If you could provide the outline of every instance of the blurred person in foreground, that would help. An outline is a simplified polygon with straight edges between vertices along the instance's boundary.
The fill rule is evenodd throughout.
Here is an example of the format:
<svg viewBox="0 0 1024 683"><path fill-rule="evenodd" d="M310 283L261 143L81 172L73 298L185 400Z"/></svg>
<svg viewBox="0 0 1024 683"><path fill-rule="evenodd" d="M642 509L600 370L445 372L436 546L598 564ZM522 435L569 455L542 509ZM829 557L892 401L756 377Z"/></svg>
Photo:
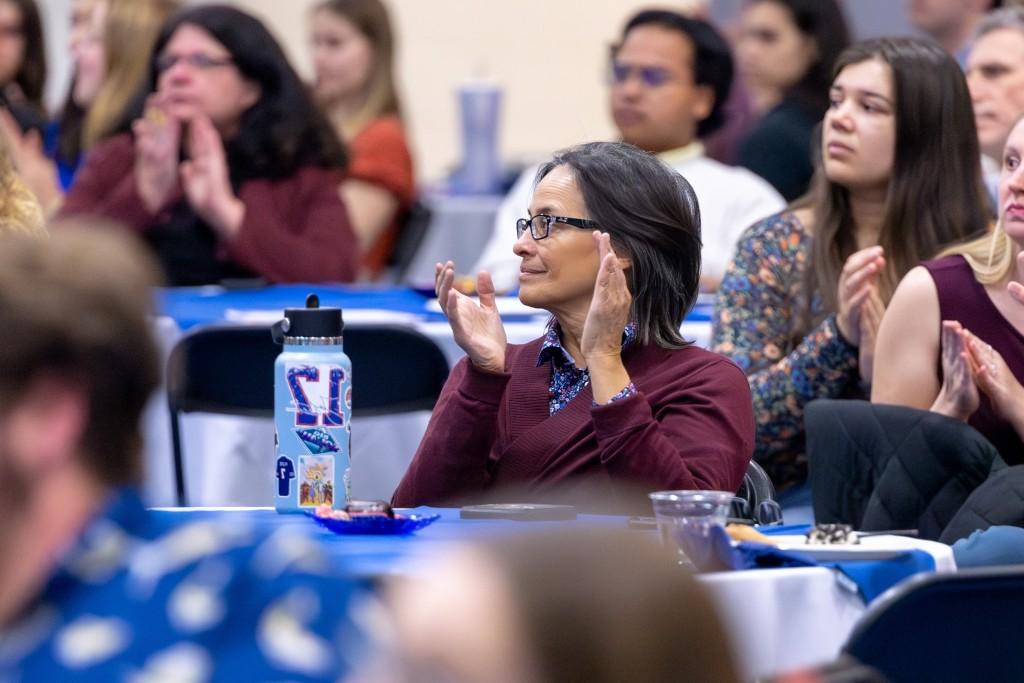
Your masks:
<svg viewBox="0 0 1024 683"><path fill-rule="evenodd" d="M540 168L527 215L515 223L521 302L553 314L546 335L523 345L508 345L489 274L478 274L479 303L453 289L454 263L437 264L436 291L457 343L467 353L450 374L419 448L393 497L397 506L438 505L500 497L499 488L514 486L535 499L572 501L589 508L650 509L648 501L631 490L690 489L737 490L749 461L753 431L751 400L745 377L736 365L683 339L678 327L696 299L700 270L700 222L695 195L685 179L651 154L624 143L590 143L559 152Z"/></svg>
<svg viewBox="0 0 1024 683"><path fill-rule="evenodd" d="M61 215L93 215L124 223L147 242L159 260L172 286L214 284L226 279L259 278L274 282L350 281L355 277L358 249L338 187L347 161L342 144L314 103L275 39L258 19L229 5L203 5L188 7L165 23L155 43L141 98L128 113L118 135L93 148L67 196Z"/></svg>
<svg viewBox="0 0 1024 683"><path fill-rule="evenodd" d="M622 140L656 154L690 182L699 202L702 238L701 254L702 262L701 287L705 290L716 289L742 231L756 221L783 208L783 200L764 180L743 169L729 167L705 156L702 139L720 129L725 122L724 106L732 85L733 63L728 44L709 23L665 10L645 10L633 16L624 27L620 42L612 48L611 61L610 112ZM525 170L498 209L492 237L474 270L488 270L498 292L512 291L518 284L518 261L512 251L513 240L507 226L523 214L529 204L536 171L535 167Z"/></svg>
<svg viewBox="0 0 1024 683"><path fill-rule="evenodd" d="M363 276L372 279L380 275L387 264L400 229L402 219L415 200L414 168L406 137L394 73L394 34L387 9L382 0L327 0L315 6L312 21L313 60L315 72L313 96L348 147L350 162L341 189L360 248L360 266Z"/></svg>
<svg viewBox="0 0 1024 683"><path fill-rule="evenodd" d="M15 235L0 238L0 517L0 680L44 681L241 680L334 681L348 669L344 654L359 652L363 646L347 615L354 593L350 583L338 579L311 539L285 531L266 537L247 524L184 516L180 524L168 524L149 515L137 493L141 473L139 417L159 379L158 353L149 333L150 290L156 269L146 252L112 231L92 227L59 229L47 240Z"/></svg>
<svg viewBox="0 0 1024 683"><path fill-rule="evenodd" d="M724 629L708 596L693 578L680 570L673 557L649 535L618 529L587 528L508 536L458 548L411 578L390 580L383 590L391 627L382 633L379 667L354 679L384 683L447 681L454 683L555 683L565 681L655 683L686 681L697 683L730 683L739 680Z"/></svg>

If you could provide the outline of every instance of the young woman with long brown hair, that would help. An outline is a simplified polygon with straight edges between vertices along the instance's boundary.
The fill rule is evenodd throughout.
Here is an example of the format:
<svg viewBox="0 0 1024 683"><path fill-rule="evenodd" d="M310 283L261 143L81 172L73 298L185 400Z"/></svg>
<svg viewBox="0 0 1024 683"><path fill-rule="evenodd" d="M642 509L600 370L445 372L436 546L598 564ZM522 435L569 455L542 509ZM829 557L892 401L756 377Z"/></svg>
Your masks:
<svg viewBox="0 0 1024 683"><path fill-rule="evenodd" d="M753 392L758 429L755 456L769 471L776 484L784 486L805 477L803 410L814 398L859 396L870 382L874 341L885 305L901 276L921 262L936 255L943 246L985 229L987 221L972 106L963 75L955 61L938 47L919 39L878 39L852 46L839 57L830 93L830 106L822 125L821 158L810 200L752 226L742 239L721 287L714 320L713 346L745 369Z"/></svg>

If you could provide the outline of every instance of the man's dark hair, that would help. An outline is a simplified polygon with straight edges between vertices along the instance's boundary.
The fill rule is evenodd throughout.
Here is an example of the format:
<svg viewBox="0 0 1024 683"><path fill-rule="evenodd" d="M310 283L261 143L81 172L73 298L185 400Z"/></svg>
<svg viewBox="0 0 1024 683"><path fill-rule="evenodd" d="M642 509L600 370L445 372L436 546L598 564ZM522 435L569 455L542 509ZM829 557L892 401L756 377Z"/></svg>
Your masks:
<svg viewBox="0 0 1024 683"><path fill-rule="evenodd" d="M694 49L693 77L696 84L710 86L714 94L714 102L710 114L697 125L697 136L702 138L718 130L726 121L724 106L731 88L734 71L732 55L728 44L715 28L706 21L690 18L669 10L644 10L633 16L625 25L621 38L623 42L632 29L642 26L655 25L679 32L689 40ZM618 49L618 45L613 47L613 57Z"/></svg>
<svg viewBox="0 0 1024 683"><path fill-rule="evenodd" d="M625 272L632 299L631 319L637 323L638 342L652 343L664 348L678 348L689 344L680 334L679 325L694 303L698 292L701 262L700 214L697 199L690 184L680 175L651 154L629 144L620 142L593 142L559 151L538 170L537 183L558 166L568 166L581 193L591 219L608 235L618 256L632 259L632 266Z"/></svg>
<svg viewBox="0 0 1024 683"><path fill-rule="evenodd" d="M151 286L157 282L155 265L143 247L130 243L126 237L94 225L61 229L48 239L13 234L0 238L0 416L13 409L32 382L49 375L85 392L89 416L78 450L88 470L100 483L112 486L137 483L141 480L141 449L140 416L158 381L158 353L150 332Z"/></svg>

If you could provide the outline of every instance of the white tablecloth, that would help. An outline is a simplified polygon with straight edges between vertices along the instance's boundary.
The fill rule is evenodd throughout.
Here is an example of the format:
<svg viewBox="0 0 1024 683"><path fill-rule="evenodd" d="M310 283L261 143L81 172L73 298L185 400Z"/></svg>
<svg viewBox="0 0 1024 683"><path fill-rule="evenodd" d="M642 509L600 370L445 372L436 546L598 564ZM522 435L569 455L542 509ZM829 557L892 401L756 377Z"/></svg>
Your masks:
<svg viewBox="0 0 1024 683"><path fill-rule="evenodd" d="M833 661L866 608L864 601L844 582L840 582L838 571L822 567L713 573L700 576L700 580L714 598L733 644L733 649L745 680L817 665ZM940 543L893 536L869 538L873 546L889 548L914 548L926 551L936 560L936 571L944 572L956 570L951 547Z"/></svg>

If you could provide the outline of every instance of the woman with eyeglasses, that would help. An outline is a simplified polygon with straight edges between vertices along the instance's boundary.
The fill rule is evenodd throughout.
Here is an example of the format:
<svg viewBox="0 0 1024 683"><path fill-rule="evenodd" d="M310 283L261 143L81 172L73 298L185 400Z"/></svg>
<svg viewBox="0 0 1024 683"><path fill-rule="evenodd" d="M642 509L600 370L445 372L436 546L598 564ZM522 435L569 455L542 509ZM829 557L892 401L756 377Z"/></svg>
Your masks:
<svg viewBox="0 0 1024 683"><path fill-rule="evenodd" d="M749 390L742 372L726 359L694 346L680 335L679 326L697 296L700 269L700 226L697 203L689 183L650 154L624 143L592 143L562 151L540 168L528 216L518 221L515 253L521 258L519 300L552 313L546 335L523 345L508 344L488 273L478 274L479 303L453 289L454 263L437 264L436 291L457 342L466 354L449 377L421 445L394 496L396 506L449 505L456 502L506 498L508 488L534 499L570 501L595 509L650 507L633 489L738 489L752 449L753 420Z"/></svg>
<svg viewBox="0 0 1024 683"><path fill-rule="evenodd" d="M258 277L271 281L349 281L355 277L357 246L338 187L347 160L341 142L316 107L276 41L258 19L226 5L200 5L173 16L163 27L150 60L147 83L122 127L123 133L94 148L67 196L62 214L87 214L115 219L138 232L157 254L170 285L203 285L229 279Z"/></svg>

